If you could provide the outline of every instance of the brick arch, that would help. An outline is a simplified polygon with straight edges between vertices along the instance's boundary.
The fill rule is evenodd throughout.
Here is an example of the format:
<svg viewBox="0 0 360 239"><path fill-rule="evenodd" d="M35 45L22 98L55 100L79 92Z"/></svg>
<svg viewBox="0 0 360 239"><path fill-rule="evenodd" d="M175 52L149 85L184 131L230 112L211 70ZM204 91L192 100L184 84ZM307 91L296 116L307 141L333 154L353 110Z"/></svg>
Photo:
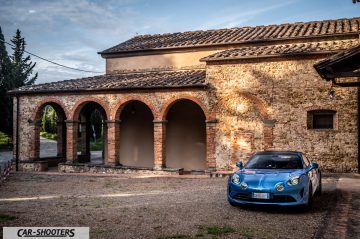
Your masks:
<svg viewBox="0 0 360 239"><path fill-rule="evenodd" d="M56 98L52 97L46 97L46 98L37 103L37 104L33 113L32 119L34 119L35 120L40 118L41 116L41 109L46 105L57 104L63 111L65 115L65 118L68 119L69 117L69 113L65 106L64 106L63 102Z"/></svg>
<svg viewBox="0 0 360 239"><path fill-rule="evenodd" d="M263 146L264 150L268 150L273 148L274 137L273 133L273 129L275 121L276 120L273 120L271 116L267 106L265 102L254 95L250 93L246 92L237 92L239 96L241 96L251 101L257 111L259 112L264 125L263 132Z"/></svg>
<svg viewBox="0 0 360 239"><path fill-rule="evenodd" d="M239 95L244 97L245 98L249 99L253 104L255 108L260 114L263 120L271 120L271 117L266 104L260 99L256 96L250 93L244 92L238 92Z"/></svg>
<svg viewBox="0 0 360 239"><path fill-rule="evenodd" d="M159 116L161 120L166 120L166 117L169 110L175 103L181 100L189 100L193 102L199 106L202 110L205 116L206 120L211 120L215 119L215 118L214 114L209 111L209 110L204 104L201 100L195 97L187 95L181 95L173 98L172 98L163 104L161 111Z"/></svg>
<svg viewBox="0 0 360 239"><path fill-rule="evenodd" d="M113 107L110 115L112 120L119 119L122 111L128 103L132 102L133 101L137 101L141 102L147 106L149 108L153 115L154 119L156 119L158 115L158 112L156 108L152 102L145 98L140 96L136 96L132 97L127 97L123 98Z"/></svg>
<svg viewBox="0 0 360 239"><path fill-rule="evenodd" d="M79 115L84 105L87 103L93 102L98 104L102 107L105 112L106 116L106 119L109 119L110 113L109 107L107 103L100 99L93 97L84 97L77 101L75 105L74 105L70 114L70 118L68 119L74 120L78 120Z"/></svg>
<svg viewBox="0 0 360 239"><path fill-rule="evenodd" d="M43 113L44 106L49 105L53 107L58 117L57 128L57 132L58 136L57 141L57 157L66 157L66 141L64 120L68 119L69 115L68 111L64 105L63 102L56 98L52 97L47 97L42 100L36 104L32 117L32 120L29 120L29 133L30 137L29 144L29 160L35 160L40 158L40 136L41 120Z"/></svg>

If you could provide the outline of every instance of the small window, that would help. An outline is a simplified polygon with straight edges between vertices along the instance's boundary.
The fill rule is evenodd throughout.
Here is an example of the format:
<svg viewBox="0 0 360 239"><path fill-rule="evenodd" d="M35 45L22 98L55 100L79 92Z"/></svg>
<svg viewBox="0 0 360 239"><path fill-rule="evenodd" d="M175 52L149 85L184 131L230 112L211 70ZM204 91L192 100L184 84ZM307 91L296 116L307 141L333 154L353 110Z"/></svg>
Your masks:
<svg viewBox="0 0 360 239"><path fill-rule="evenodd" d="M308 121L308 129L334 129L334 120L336 112L337 111L327 110L314 110L312 111L308 111Z"/></svg>

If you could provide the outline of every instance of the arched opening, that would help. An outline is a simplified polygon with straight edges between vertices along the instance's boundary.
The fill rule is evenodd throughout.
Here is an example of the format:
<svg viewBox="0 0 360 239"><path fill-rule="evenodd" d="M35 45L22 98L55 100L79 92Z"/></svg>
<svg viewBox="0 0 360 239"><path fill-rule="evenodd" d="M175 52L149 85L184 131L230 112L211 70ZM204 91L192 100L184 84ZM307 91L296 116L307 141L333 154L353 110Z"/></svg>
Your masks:
<svg viewBox="0 0 360 239"><path fill-rule="evenodd" d="M206 124L205 122L206 118L204 113L200 106L190 100L184 99L178 101L171 106L166 116L167 121L166 132L166 161L167 167L174 168L184 168L185 171L200 170L206 170Z"/></svg>
<svg viewBox="0 0 360 239"><path fill-rule="evenodd" d="M120 116L120 164L128 166L141 167L147 167L152 168L154 161L154 130L153 121L154 117L149 107L141 101L130 101L122 110Z"/></svg>
<svg viewBox="0 0 360 239"><path fill-rule="evenodd" d="M103 107L99 104L95 102L86 102L81 109L78 118L78 125L77 144L77 148L78 162L85 163L99 164L103 164L107 154L106 149L107 133L106 122L107 118L106 113Z"/></svg>
<svg viewBox="0 0 360 239"><path fill-rule="evenodd" d="M43 104L36 113L35 122L34 120L35 139L33 143L34 145L34 158L46 159L49 166L57 166L58 163L66 161L66 124L65 126L66 115L62 107L58 104L53 102Z"/></svg>

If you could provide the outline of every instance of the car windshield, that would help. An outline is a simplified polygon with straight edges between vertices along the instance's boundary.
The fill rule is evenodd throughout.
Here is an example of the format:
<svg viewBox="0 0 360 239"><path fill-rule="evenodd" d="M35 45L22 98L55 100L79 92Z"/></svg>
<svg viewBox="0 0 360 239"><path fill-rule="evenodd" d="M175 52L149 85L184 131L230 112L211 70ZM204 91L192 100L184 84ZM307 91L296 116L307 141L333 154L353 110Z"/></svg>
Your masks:
<svg viewBox="0 0 360 239"><path fill-rule="evenodd" d="M280 154L259 154L252 156L244 168L249 169L302 169L303 167L302 161L300 157L298 155Z"/></svg>

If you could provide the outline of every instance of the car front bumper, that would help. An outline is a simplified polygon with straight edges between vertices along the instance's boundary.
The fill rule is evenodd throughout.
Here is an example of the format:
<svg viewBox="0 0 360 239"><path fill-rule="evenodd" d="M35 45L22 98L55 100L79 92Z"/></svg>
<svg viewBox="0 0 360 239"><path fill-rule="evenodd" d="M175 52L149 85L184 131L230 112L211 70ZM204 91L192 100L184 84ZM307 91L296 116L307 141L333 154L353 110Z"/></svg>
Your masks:
<svg viewBox="0 0 360 239"><path fill-rule="evenodd" d="M249 187L245 190L241 189L240 185L233 184L229 179L227 196L230 203L241 204L247 204L268 205L291 206L305 205L307 203L308 193L305 187L301 184L294 186L286 186L284 191L279 192L274 189L268 189L253 187ZM253 193L268 193L269 197L268 199L258 199L253 197Z"/></svg>

